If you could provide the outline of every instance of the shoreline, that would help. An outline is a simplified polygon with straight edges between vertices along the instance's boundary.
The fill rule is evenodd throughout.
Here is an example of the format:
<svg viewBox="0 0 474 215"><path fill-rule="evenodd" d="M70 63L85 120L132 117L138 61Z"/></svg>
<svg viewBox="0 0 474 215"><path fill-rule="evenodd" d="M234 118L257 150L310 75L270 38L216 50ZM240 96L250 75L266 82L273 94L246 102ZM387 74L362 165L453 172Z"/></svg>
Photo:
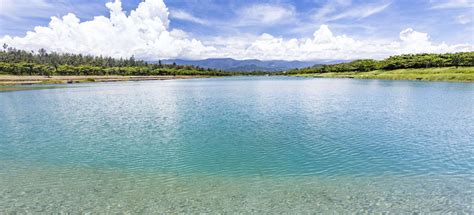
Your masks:
<svg viewBox="0 0 474 215"><path fill-rule="evenodd" d="M414 69L404 69L387 71L353 72L323 73L289 74L283 76L292 77L321 78L335 78L358 79L387 80L397 80L435 82L446 82L469 83L474 83L474 67L468 67L457 69L451 68ZM136 81L168 80L183 79L206 78L213 76L191 75L182 75L172 76L168 75L162 76L119 76L117 75L103 76L34 76L4 75L0 74L0 86L9 87L17 86L18 87L32 85L44 85L67 84L105 82Z"/></svg>
<svg viewBox="0 0 474 215"><path fill-rule="evenodd" d="M397 78L369 77L360 76L346 75L339 75L335 76L329 75L326 76L325 73L313 73L315 74L307 75L291 75L286 77L290 77L306 78L327 79L351 79L366 80L370 80L391 81L402 81L423 82L430 82L451 83L474 83L474 81L472 80L455 80L457 79L449 80L445 79L439 80L433 80L420 78L416 79L404 78Z"/></svg>
<svg viewBox="0 0 474 215"><path fill-rule="evenodd" d="M0 75L0 86L19 86L30 85L53 84L71 84L80 83L103 82L107 82L130 81L140 81L163 80L186 79L209 77L207 76L48 76L27 76L5 75Z"/></svg>
<svg viewBox="0 0 474 215"><path fill-rule="evenodd" d="M444 68L413 69L407 69L389 70L385 71L379 70L364 72L341 72L319 73L311 73L291 74L290 76L302 77L325 78L338 78L361 79L386 80L395 80L418 81L441 82L474 83L474 67L461 67L457 68L451 67L446 67Z"/></svg>

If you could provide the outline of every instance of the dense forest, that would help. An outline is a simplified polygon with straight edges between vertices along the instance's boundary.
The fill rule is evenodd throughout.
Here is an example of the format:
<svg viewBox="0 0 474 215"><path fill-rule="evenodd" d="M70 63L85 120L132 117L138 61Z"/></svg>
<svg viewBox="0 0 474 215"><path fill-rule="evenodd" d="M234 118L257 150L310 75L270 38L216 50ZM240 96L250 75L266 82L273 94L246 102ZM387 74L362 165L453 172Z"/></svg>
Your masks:
<svg viewBox="0 0 474 215"><path fill-rule="evenodd" d="M161 61L155 64L151 64L141 60L136 60L133 56L127 59L115 59L110 57L94 56L77 54L59 53L53 52L49 53L43 49L38 50L37 52L20 50L4 45L0 53L0 74L23 75L34 75L49 76L53 75L68 76L91 75L112 75L135 76L168 75L194 75L217 76L223 76L236 75L236 73L232 73L209 69L205 69L200 67L194 66L170 64L162 64Z"/></svg>
<svg viewBox="0 0 474 215"><path fill-rule="evenodd" d="M356 60L351 62L328 65L318 65L308 68L291 70L281 74L299 74L322 73L352 72L365 72L377 70L386 70L407 69L411 68L415 69L422 68L447 67L465 67L474 66L474 52L461 52L463 53L443 54L409 54L389 57L389 58L380 61L367 59L365 60Z"/></svg>

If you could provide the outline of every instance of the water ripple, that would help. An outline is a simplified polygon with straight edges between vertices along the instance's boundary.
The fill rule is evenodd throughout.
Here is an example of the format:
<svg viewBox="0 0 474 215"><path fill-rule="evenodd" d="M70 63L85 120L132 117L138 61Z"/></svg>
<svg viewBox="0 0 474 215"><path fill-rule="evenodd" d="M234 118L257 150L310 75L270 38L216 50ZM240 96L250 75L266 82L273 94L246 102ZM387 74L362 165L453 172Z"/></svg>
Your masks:
<svg viewBox="0 0 474 215"><path fill-rule="evenodd" d="M71 200L77 196L67 196L67 179L79 183L73 189L84 190L82 199L97 192L96 198L112 198L114 192L130 197L143 198L153 191L164 197L180 201L156 203L162 206L168 203L179 209L179 204L192 205L189 201L198 201L195 197L184 198L198 193L216 201L201 202L211 208L237 207L237 203L256 210L243 212L258 212L257 207L284 209L294 207L304 212L312 204L322 208L326 205L352 205L360 211L376 212L364 209L396 208L403 212L403 205L413 210L417 192L434 200L416 203L435 210L438 204L450 206L438 208L439 212L470 211L465 204L469 199L462 193L473 189L468 185L474 173L474 110L474 88L472 84L450 84L395 81L271 78L224 78L159 82L90 84L80 88L47 89L36 91L6 92L0 94L0 159L4 165L0 164L0 193L9 196L23 192L32 192L33 196L56 195ZM0 200L0 208L10 207L9 198L5 197ZM85 175L96 175L89 180L74 170L87 168ZM40 170L51 171L60 167L67 170L51 173L51 179ZM369 205L356 197L357 193L371 200ZM45 178L34 183L27 179L38 176ZM12 180L18 171L21 183ZM260 198L269 198L264 202L254 199L250 194ZM36 168L30 175L22 169ZM425 185L421 182L430 178L434 181ZM135 178L128 172L140 172ZM22 198L33 202L26 193ZM40 187L49 187L53 191L46 191ZM10 162L23 165L5 165ZM143 197L135 196L143 191Z"/></svg>

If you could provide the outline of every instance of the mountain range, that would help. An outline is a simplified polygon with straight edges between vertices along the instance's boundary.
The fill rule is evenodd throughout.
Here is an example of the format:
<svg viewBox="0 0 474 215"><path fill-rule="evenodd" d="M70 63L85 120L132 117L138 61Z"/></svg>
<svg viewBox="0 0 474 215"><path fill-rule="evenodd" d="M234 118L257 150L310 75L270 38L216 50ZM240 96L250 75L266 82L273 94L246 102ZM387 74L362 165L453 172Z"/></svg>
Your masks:
<svg viewBox="0 0 474 215"><path fill-rule="evenodd" d="M248 60L237 60L230 58L210 58L212 59L198 60L193 60L171 59L160 61L164 64L171 64L175 63L179 65L193 65L205 68L208 68L226 71L245 72L252 72L256 71L267 72L272 72L285 71L290 69L311 67L315 65L339 63L343 61L290 61L278 60L264 61L252 59Z"/></svg>

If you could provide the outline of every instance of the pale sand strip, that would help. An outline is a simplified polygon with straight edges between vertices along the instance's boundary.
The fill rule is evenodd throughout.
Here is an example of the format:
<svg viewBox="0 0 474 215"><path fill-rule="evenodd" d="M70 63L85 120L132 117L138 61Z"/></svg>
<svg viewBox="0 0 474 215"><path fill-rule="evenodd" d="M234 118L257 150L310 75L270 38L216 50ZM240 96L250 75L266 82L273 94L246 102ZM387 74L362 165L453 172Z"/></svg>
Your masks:
<svg viewBox="0 0 474 215"><path fill-rule="evenodd" d="M158 80L184 79L195 78L201 78L205 76L49 76L51 77L43 76L24 76L4 75L0 75L0 85L20 85L43 84L63 84L68 83L91 82L102 82L125 81L135 81Z"/></svg>

